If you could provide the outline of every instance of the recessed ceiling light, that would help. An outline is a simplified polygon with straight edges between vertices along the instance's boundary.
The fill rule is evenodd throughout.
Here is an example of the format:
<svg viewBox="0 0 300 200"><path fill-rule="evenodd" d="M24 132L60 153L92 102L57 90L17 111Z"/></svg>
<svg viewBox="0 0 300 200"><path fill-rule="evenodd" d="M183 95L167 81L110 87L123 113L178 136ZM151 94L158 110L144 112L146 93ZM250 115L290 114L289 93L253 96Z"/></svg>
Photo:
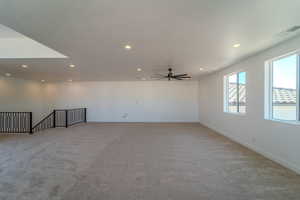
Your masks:
<svg viewBox="0 0 300 200"><path fill-rule="evenodd" d="M131 50L133 48L129 45L125 45L124 49L125 48L127 50Z"/></svg>
<svg viewBox="0 0 300 200"><path fill-rule="evenodd" d="M238 42L238 44L234 44L233 47L236 48L240 47L241 46Z"/></svg>
<svg viewBox="0 0 300 200"><path fill-rule="evenodd" d="M201 72L202 70L203 72L204 68L199 68Z"/></svg>
<svg viewBox="0 0 300 200"><path fill-rule="evenodd" d="M9 73L5 73L5 76L10 77L12 75Z"/></svg>
<svg viewBox="0 0 300 200"><path fill-rule="evenodd" d="M74 64L70 64L69 66L70 68L74 68L76 66Z"/></svg>
<svg viewBox="0 0 300 200"><path fill-rule="evenodd" d="M22 68L28 68L28 66L26 65L22 65Z"/></svg>
<svg viewBox="0 0 300 200"><path fill-rule="evenodd" d="M143 70L141 68L137 68L138 73L139 72Z"/></svg>
<svg viewBox="0 0 300 200"><path fill-rule="evenodd" d="M45 80L41 80L41 82L45 82Z"/></svg>

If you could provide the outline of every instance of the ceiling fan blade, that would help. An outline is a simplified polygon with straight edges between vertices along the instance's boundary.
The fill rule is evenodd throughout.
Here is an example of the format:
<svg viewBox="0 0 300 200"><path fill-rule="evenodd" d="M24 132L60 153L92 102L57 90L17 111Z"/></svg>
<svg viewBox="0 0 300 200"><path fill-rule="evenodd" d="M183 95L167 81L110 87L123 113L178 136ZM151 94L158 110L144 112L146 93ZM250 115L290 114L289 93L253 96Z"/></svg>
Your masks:
<svg viewBox="0 0 300 200"><path fill-rule="evenodd" d="M187 75L189 74L177 74L179 75L174 75L174 77L189 76Z"/></svg>
<svg viewBox="0 0 300 200"><path fill-rule="evenodd" d="M180 80L184 80L182 79L177 77L173 77L173 79Z"/></svg>
<svg viewBox="0 0 300 200"><path fill-rule="evenodd" d="M189 79L193 77L189 76L186 76L184 77L180 77L178 78L182 78Z"/></svg>

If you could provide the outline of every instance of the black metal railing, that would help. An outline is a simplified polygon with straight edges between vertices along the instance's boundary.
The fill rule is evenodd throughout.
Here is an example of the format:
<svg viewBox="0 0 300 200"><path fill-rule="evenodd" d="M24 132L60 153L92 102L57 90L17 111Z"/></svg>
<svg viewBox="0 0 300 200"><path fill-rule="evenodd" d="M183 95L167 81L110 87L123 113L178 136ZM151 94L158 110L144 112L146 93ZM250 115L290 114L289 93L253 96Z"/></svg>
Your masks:
<svg viewBox="0 0 300 200"><path fill-rule="evenodd" d="M66 120L67 115L65 114L69 111L65 110L54 110L55 114L55 127L67 127L67 122L66 124L67 118Z"/></svg>
<svg viewBox="0 0 300 200"><path fill-rule="evenodd" d="M79 109L75 109L67 110L66 117L67 115L67 119L66 121L67 126L71 126L79 123L86 122L86 108L77 108Z"/></svg>
<svg viewBox="0 0 300 200"><path fill-rule="evenodd" d="M51 128L62 127L67 127L80 123L87 122L87 108L78 108L76 109L55 110L47 116L34 126L32 126L32 112L0 112L0 133L28 133L32 134L36 132Z"/></svg>
<svg viewBox="0 0 300 200"><path fill-rule="evenodd" d="M43 119L32 128L32 132L30 133L33 133L47 129L52 128L56 127L55 126L55 122L54 117L55 112L54 111L51 113Z"/></svg>
<svg viewBox="0 0 300 200"><path fill-rule="evenodd" d="M76 124L85 122L87 121L86 119L87 109L85 108L78 108L74 109L58 110L54 110L55 122L55 127L68 127Z"/></svg>
<svg viewBox="0 0 300 200"><path fill-rule="evenodd" d="M0 112L0 133L31 133L32 127L32 112Z"/></svg>

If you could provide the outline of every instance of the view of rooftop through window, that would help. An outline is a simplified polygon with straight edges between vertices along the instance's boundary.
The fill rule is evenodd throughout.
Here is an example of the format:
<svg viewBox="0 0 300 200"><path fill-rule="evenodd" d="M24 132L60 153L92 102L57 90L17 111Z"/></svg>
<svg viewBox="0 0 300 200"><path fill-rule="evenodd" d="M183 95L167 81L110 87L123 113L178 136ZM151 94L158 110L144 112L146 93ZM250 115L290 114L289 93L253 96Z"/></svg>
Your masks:
<svg viewBox="0 0 300 200"><path fill-rule="evenodd" d="M242 72L238 73L239 92L239 102L238 100L239 106L239 112L242 113L246 113L246 72Z"/></svg>
<svg viewBox="0 0 300 200"><path fill-rule="evenodd" d="M297 54L295 54L290 56L277 60L273 62L273 72L272 76L273 82L272 88L273 98L272 102L273 102L272 108L273 110L273 118L283 120L297 120L297 90L296 92L297 84Z"/></svg>
<svg viewBox="0 0 300 200"><path fill-rule="evenodd" d="M237 79L237 74L232 74L234 75L230 75L228 79L229 83L229 85L228 90L229 88L228 95L229 96L228 103L228 111L230 112L234 112L232 113L238 112L237 105L237 86L238 88Z"/></svg>
<svg viewBox="0 0 300 200"><path fill-rule="evenodd" d="M226 76L225 75L226 81L226 90L224 94L226 96L225 109L226 112L235 113L246 113L246 72L238 72L240 73L236 73Z"/></svg>

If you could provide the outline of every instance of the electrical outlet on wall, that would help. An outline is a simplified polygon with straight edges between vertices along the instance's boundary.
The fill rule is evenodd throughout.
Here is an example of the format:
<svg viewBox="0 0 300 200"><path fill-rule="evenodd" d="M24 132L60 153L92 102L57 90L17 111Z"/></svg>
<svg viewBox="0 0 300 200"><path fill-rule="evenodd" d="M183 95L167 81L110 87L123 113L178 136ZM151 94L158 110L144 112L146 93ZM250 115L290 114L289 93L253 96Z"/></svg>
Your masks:
<svg viewBox="0 0 300 200"><path fill-rule="evenodd" d="M123 120L124 119L128 118L128 113L124 113L122 116Z"/></svg>

